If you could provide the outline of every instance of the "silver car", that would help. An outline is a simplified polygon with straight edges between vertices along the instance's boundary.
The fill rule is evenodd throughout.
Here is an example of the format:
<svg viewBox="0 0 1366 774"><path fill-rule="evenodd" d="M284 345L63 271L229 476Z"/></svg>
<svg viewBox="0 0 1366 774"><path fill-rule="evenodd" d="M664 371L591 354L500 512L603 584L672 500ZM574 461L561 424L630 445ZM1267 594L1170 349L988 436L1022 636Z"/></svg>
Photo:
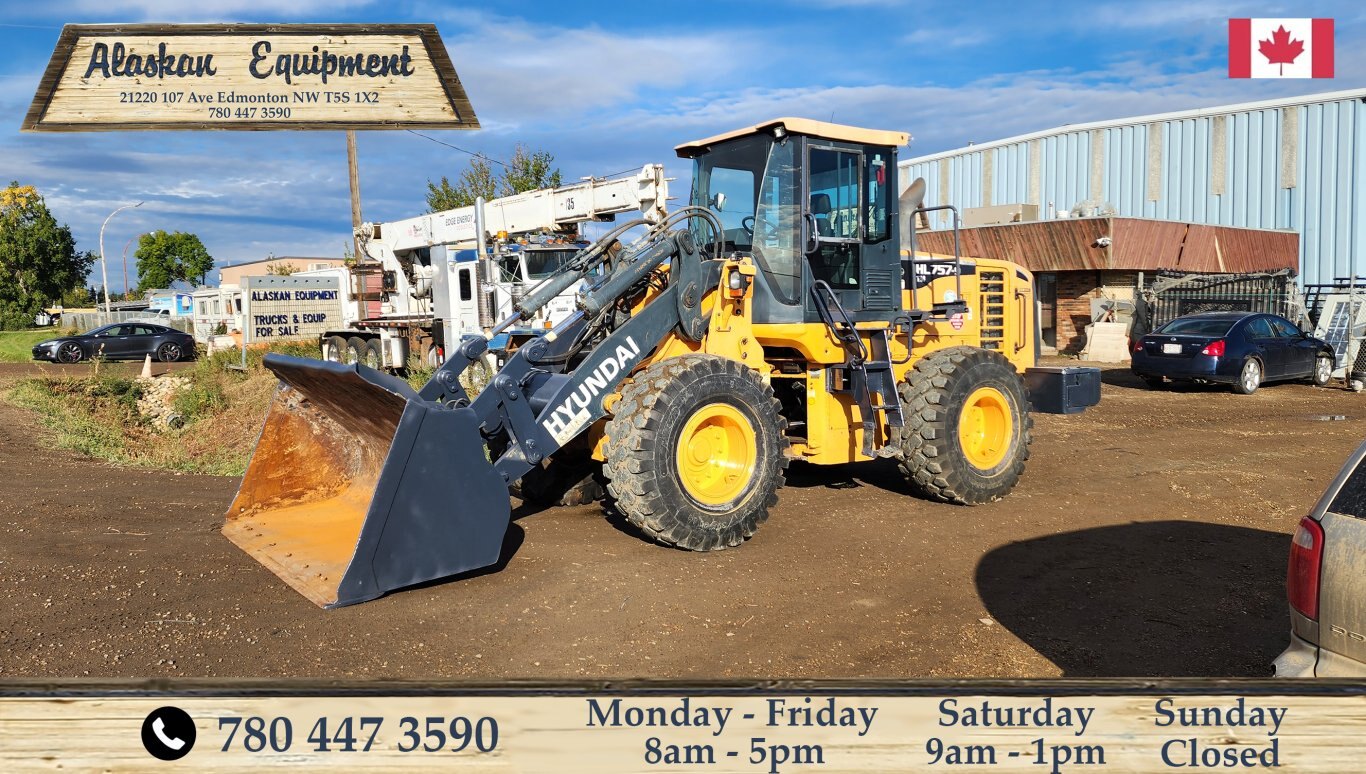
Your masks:
<svg viewBox="0 0 1366 774"><path fill-rule="evenodd" d="M1355 451L1309 515L1302 519L1292 539L1287 584L1291 623L1291 644L1274 662L1277 677L1366 677L1366 464L1366 443Z"/></svg>

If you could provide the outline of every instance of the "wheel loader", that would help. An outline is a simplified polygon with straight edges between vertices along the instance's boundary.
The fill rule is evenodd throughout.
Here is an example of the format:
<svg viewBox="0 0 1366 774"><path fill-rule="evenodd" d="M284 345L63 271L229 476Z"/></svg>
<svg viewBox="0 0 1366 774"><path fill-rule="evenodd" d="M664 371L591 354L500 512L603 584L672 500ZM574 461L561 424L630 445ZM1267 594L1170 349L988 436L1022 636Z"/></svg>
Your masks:
<svg viewBox="0 0 1366 774"><path fill-rule="evenodd" d="M544 335L509 353L489 383L472 397L459 377L487 353L488 337L467 336L421 390L368 367L273 355L264 360L281 382L240 489L225 518L224 534L313 602L326 608L364 602L396 589L498 564L511 514L509 487L563 465L599 464L611 507L649 538L680 549L707 551L740 546L768 519L791 461L826 466L881 459L901 470L910 491L935 501L974 506L1009 494L1024 470L1031 440L1030 400L1070 414L1098 400L1098 374L1037 379L1031 394L1022 379L1038 355L1032 274L1012 263L915 252L911 216L937 209L923 207L923 180L898 197L896 154L908 135L783 117L676 147L694 166L691 202L655 224L633 221L615 227L526 294L490 336L526 318L565 290L580 286L575 312Z"/></svg>

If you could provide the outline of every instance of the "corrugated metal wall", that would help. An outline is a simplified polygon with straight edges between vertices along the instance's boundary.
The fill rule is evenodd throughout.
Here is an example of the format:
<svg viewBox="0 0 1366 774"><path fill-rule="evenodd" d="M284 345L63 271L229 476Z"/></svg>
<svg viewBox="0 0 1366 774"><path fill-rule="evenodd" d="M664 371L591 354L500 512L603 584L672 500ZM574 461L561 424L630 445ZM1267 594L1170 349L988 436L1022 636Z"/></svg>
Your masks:
<svg viewBox="0 0 1366 774"><path fill-rule="evenodd" d="M1037 204L1042 219L1085 202L1110 204L1118 215L1267 229L1292 229L1300 233L1301 283L1323 283L1354 274L1366 277L1366 191L1358 192L1366 182L1366 90L1288 101L1230 106L1169 116L1123 120L1040 133L982 147L910 159L902 164L902 186L919 177L927 179L927 205L950 204L963 208L1019 203ZM948 226L946 214L940 214L935 227Z"/></svg>

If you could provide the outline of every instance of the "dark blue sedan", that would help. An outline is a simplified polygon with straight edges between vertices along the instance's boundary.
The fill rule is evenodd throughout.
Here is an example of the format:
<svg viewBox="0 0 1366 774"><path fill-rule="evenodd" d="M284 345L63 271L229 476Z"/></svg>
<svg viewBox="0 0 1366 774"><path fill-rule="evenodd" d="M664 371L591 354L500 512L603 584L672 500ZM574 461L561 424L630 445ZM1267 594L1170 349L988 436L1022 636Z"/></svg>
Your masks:
<svg viewBox="0 0 1366 774"><path fill-rule="evenodd" d="M1230 384L1236 393L1251 394L1264 382L1307 379L1320 386L1327 385L1335 368L1334 352L1327 343L1301 330L1287 319L1276 315L1246 312L1211 312L1180 317L1134 342L1130 369L1152 387L1160 389L1165 379Z"/></svg>

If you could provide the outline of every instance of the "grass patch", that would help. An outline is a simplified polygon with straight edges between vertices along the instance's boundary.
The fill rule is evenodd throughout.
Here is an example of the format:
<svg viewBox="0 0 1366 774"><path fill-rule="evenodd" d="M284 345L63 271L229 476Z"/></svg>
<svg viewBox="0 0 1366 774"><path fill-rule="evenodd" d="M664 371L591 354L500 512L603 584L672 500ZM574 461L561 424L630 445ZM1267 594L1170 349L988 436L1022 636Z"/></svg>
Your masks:
<svg viewBox="0 0 1366 774"><path fill-rule="evenodd" d="M38 412L59 446L115 463L199 473L238 476L244 472L276 388L277 379L261 365L266 351L305 357L316 357L316 345L282 344L266 350L254 350L248 353L247 367L242 370L240 350L223 351L198 361L193 367L171 373L171 377L189 382L171 398L171 408L185 423L177 428L153 425L138 409L138 399L143 397L145 382L101 373L98 368L88 377L67 376L21 380L5 396L10 402Z"/></svg>
<svg viewBox="0 0 1366 774"><path fill-rule="evenodd" d="M12 331L0 331L0 362L27 362L32 360L32 346L42 341L48 340L62 335L63 331L53 328Z"/></svg>

